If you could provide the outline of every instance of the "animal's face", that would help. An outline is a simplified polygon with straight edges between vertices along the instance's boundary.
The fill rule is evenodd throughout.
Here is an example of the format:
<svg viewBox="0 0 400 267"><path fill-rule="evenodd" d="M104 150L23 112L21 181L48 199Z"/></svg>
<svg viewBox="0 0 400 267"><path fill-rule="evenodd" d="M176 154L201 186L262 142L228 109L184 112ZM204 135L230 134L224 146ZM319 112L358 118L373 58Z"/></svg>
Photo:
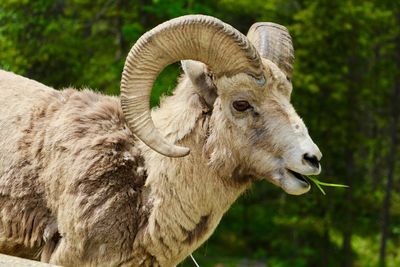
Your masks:
<svg viewBox="0 0 400 267"><path fill-rule="evenodd" d="M289 194L303 194L311 188L302 175L318 174L320 170L319 160L323 156L310 137L307 129L303 122L290 103L290 98L292 86L283 73L275 64L263 58L266 82L263 86L258 85L253 78L245 74L240 74L229 78L223 77L213 81L214 88L205 88L211 81L202 80L197 74L197 81L193 80L194 76L188 75L199 87L204 86L200 90L204 96L210 96L210 90L217 91L216 95L212 98L214 106L211 121L210 144L214 144L210 161L218 162L223 157L225 162L220 162L219 166L232 164L240 167L240 171L245 175L265 178L284 189ZM187 73L194 70L197 63L193 63L183 67ZM202 79L208 79L206 74Z"/></svg>

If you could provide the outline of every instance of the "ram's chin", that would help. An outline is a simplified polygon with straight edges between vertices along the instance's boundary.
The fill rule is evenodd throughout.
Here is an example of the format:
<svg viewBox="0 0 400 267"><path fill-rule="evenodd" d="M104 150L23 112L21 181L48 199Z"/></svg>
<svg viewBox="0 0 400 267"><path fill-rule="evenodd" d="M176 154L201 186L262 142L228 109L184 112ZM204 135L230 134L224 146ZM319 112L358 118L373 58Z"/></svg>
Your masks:
<svg viewBox="0 0 400 267"><path fill-rule="evenodd" d="M308 192L311 187L309 182L305 176L299 173L292 171L288 169L281 169L269 175L267 179L274 184L280 187L287 193L293 195L300 195Z"/></svg>

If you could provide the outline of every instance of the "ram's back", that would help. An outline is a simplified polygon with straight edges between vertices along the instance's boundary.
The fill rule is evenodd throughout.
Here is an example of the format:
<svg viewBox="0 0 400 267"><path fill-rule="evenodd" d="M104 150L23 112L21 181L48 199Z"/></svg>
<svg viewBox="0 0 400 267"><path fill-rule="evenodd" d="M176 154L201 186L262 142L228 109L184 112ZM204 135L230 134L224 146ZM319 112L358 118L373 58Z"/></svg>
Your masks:
<svg viewBox="0 0 400 267"><path fill-rule="evenodd" d="M49 96L55 94L53 90L43 85L32 80L27 79L9 72L0 70L0 175L4 173L7 167L11 165L14 160L14 156L18 148L14 145L21 139L27 125L23 124L26 118L36 103L43 98L49 99Z"/></svg>
<svg viewBox="0 0 400 267"><path fill-rule="evenodd" d="M133 239L137 230L115 232L115 222L135 228L139 222L137 209L140 203L140 193L146 176L140 151L134 145L136 141L127 127L117 98L105 96L86 90L80 92L72 89L58 91L39 83L8 72L0 71L0 252L31 258L37 258L42 250L42 259L48 260L55 246L64 236L68 235L68 239L82 242L82 253L90 253L90 248L96 249L97 244L103 242L110 244L119 238Z"/></svg>

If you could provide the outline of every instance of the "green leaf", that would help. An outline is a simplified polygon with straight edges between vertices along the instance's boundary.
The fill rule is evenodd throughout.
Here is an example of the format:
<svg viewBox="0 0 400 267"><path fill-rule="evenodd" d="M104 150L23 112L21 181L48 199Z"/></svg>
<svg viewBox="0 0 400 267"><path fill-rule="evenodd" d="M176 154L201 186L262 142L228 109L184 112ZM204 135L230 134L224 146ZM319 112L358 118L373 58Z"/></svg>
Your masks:
<svg viewBox="0 0 400 267"><path fill-rule="evenodd" d="M349 187L348 185L338 184L328 183L319 181L317 178L313 177L309 176L311 177L307 177L312 181L313 181L318 188L322 193L323 195L327 195L321 186L338 187L344 188L348 188Z"/></svg>

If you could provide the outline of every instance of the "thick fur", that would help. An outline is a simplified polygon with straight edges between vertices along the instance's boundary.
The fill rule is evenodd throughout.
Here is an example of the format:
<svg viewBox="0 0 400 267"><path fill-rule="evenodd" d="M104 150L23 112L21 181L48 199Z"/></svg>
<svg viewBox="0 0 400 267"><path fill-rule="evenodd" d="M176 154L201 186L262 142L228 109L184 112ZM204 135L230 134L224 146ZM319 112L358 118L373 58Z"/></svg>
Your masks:
<svg viewBox="0 0 400 267"><path fill-rule="evenodd" d="M58 249L53 256L55 262L68 265L96 264L110 259L110 255L115 258L126 257L127 252L132 250L132 246L144 213L138 208L142 206L141 193L146 176L144 170L144 161L134 143L132 134L125 125L118 98L102 96L86 90L81 92L66 90L59 92L33 81L2 71L0 73L0 98L1 114L0 140L0 252L33 258L41 257L44 261L49 261L55 247ZM61 257L73 257L67 261L55 259L61 256L59 251L70 251ZM111 262L117 263L112 257Z"/></svg>
<svg viewBox="0 0 400 267"><path fill-rule="evenodd" d="M188 102L187 106L174 105L173 112L184 114L162 126L166 135L191 147L191 156L183 159L172 159L161 156L148 149L135 138L126 126L118 98L105 96L86 90L80 92L71 89L56 91L41 84L8 72L0 71L0 234L0 252L68 266L173 266L185 257L212 233L224 212L245 187L209 176L204 167L208 165L207 158L202 156L208 128L208 109L201 97L192 90L178 89L174 99L165 100L165 107L177 100L181 103ZM164 124L164 117L171 117L167 109L155 120Z"/></svg>

